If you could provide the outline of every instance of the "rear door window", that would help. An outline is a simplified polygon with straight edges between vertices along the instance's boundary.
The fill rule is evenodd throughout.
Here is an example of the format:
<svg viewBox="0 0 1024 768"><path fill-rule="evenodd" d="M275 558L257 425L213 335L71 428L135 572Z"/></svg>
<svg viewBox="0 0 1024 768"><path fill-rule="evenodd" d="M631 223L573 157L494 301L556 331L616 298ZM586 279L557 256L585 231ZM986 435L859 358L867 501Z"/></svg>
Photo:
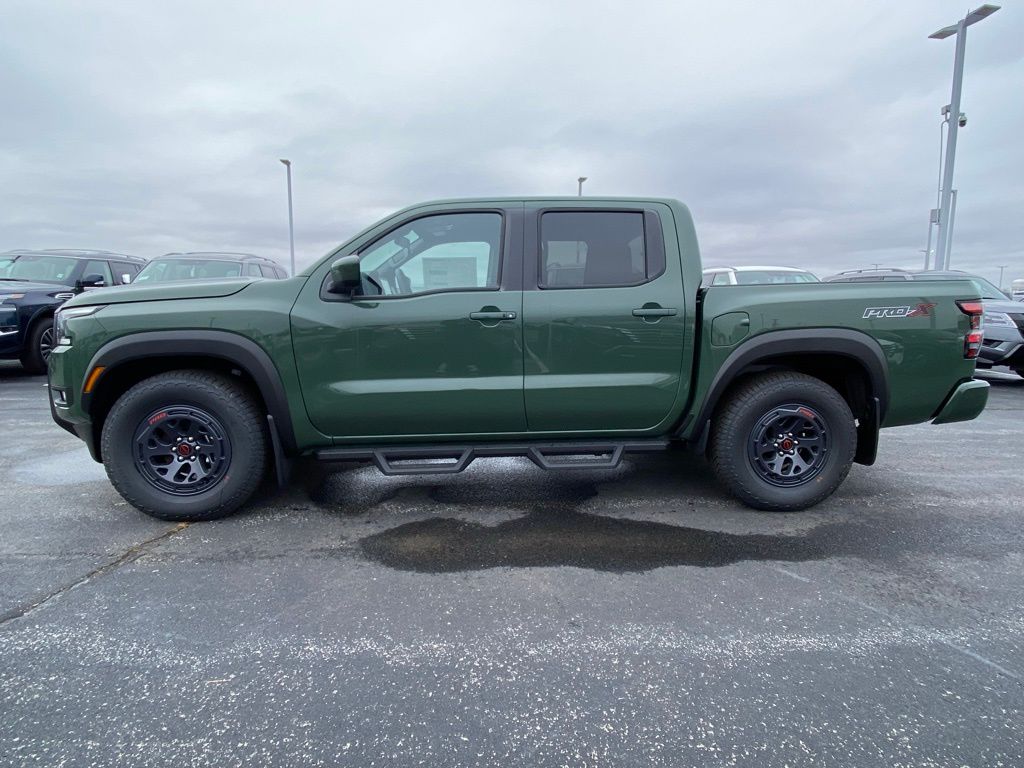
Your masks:
<svg viewBox="0 0 1024 768"><path fill-rule="evenodd" d="M657 265L649 263L645 235L645 217L642 211L558 211L542 213L540 231L541 247L539 285L543 288L607 287L638 285L654 277L660 270Z"/></svg>

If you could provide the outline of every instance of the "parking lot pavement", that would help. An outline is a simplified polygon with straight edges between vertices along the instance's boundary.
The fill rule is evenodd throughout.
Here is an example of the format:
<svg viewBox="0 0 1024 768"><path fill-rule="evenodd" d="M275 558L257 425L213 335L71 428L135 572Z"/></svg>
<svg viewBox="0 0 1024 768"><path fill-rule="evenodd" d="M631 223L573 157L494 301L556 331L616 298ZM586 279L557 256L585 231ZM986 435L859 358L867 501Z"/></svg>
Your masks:
<svg viewBox="0 0 1024 768"><path fill-rule="evenodd" d="M808 513L768 514L749 511L721 493L705 465L684 453L641 457L614 471L542 472L519 460L481 461L459 476L386 478L363 466L331 474L302 466L302 481L284 495L268 489L247 512L221 522L184 526L150 520L122 502L78 441L51 423L42 380L0 363L0 765L525 765L917 765L1018 766L1024 764L1024 379L995 374L989 407L977 422L886 430L876 467L855 466L838 495Z"/></svg>

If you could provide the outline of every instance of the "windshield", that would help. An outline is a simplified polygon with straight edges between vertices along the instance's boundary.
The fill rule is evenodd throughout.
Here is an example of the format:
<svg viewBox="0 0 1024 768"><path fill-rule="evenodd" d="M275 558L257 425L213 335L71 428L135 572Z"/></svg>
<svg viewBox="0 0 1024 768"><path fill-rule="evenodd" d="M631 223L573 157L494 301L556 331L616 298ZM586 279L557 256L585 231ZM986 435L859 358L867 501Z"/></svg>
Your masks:
<svg viewBox="0 0 1024 768"><path fill-rule="evenodd" d="M766 284L780 284L813 283L820 281L814 275L808 272L799 272L779 270L737 270L736 275L737 284L743 285Z"/></svg>
<svg viewBox="0 0 1024 768"><path fill-rule="evenodd" d="M134 281L135 283L150 282L162 282L196 279L236 277L241 276L241 262L200 259L176 259L156 259L145 266Z"/></svg>
<svg viewBox="0 0 1024 768"><path fill-rule="evenodd" d="M65 257L45 255L21 255L19 256L0 256L0 279L9 280L22 280L65 284L69 280L76 263L74 259Z"/></svg>

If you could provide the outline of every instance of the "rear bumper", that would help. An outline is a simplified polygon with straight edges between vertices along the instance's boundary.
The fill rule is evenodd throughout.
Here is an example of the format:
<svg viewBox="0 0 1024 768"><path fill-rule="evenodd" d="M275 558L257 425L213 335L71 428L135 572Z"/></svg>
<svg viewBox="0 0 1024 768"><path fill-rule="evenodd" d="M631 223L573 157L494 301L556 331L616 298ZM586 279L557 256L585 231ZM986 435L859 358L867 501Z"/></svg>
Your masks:
<svg viewBox="0 0 1024 768"><path fill-rule="evenodd" d="M986 405L990 386L988 382L976 380L971 380L959 384L950 394L932 422L934 424L940 424L971 420L975 418L982 412Z"/></svg>

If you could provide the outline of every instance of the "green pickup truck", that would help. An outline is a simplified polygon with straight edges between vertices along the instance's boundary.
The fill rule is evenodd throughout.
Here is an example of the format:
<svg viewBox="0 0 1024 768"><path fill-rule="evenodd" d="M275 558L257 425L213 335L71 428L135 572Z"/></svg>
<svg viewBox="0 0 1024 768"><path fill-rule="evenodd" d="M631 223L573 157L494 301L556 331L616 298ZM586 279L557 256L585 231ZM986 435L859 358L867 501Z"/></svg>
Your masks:
<svg viewBox="0 0 1024 768"><path fill-rule="evenodd" d="M930 421L940 423L973 419L985 408L988 384L971 379L982 338L979 290L970 280L700 287L702 272L697 240L689 209L676 200L616 198L442 200L408 208L376 223L292 279L223 279L94 290L69 300L55 317L56 344L49 359L49 392L54 420L83 440L123 497L143 512L165 519L192 521L225 516L245 503L271 468L284 485L297 456L326 461L373 461L385 474L458 473L477 457L524 456L543 469L614 468L626 453L665 450L681 444L707 457L726 489L751 507L779 511L803 509L830 496L855 462L873 464L880 428Z"/></svg>

